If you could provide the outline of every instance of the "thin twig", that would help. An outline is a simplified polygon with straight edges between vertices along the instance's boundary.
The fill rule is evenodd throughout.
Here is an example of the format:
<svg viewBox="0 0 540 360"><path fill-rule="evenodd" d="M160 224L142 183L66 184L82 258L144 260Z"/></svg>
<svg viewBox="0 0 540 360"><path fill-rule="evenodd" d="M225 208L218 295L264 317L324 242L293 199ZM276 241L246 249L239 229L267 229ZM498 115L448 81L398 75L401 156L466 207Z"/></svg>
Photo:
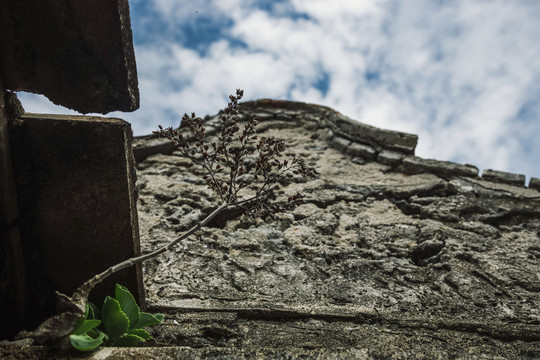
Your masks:
<svg viewBox="0 0 540 360"><path fill-rule="evenodd" d="M101 273L96 275L87 281L76 290L72 298L83 299L87 299L91 290L105 279L115 273L121 270L143 262L169 250L177 244L199 230L227 208L241 206L241 205L255 200L258 196L253 196L253 197L232 203L224 202L205 218L180 236L170 241L169 243L150 253L136 257L131 258L110 267Z"/></svg>
<svg viewBox="0 0 540 360"><path fill-rule="evenodd" d="M285 185L287 178L292 178L294 173L313 178L317 176L316 170L305 165L302 159L293 158L289 166L288 160L281 161L280 159L285 148L284 142L273 137L261 138L255 143L257 121L256 117L250 118L241 136L237 134L240 129L238 125L239 115L238 101L243 97L243 91L238 89L235 96L231 95L229 103L222 118L222 129L217 143L211 143L212 149L209 155L209 148L205 141L206 136L203 121L193 113L190 118L186 113L182 118L189 126L191 134L184 136L179 129L174 131L171 127L154 132L161 137L168 138L180 152L182 156L203 167L207 174L203 178L207 184L220 198L223 203L187 231L158 249L146 254L128 259L112 266L88 280L77 289L71 297L58 293L58 313L44 321L35 332L21 334L26 337L32 337L40 342L49 339L61 338L70 333L79 317L84 314L89 294L94 287L105 279L121 270L143 262L167 251L205 226L220 213L229 208L240 207L244 209L246 214L252 217L261 216L272 216L276 213L288 210L303 202L301 193L290 196L284 205L272 204L273 192L279 188L278 184ZM244 161L248 156L255 156L255 169L247 168L253 177L246 182L237 178L245 174ZM243 189L250 188L259 176L263 177L262 184L254 187L252 194L249 198L238 201L237 197ZM232 150L228 147L235 141L239 141L241 148ZM228 180L226 174L218 175L224 171L224 166L229 168Z"/></svg>

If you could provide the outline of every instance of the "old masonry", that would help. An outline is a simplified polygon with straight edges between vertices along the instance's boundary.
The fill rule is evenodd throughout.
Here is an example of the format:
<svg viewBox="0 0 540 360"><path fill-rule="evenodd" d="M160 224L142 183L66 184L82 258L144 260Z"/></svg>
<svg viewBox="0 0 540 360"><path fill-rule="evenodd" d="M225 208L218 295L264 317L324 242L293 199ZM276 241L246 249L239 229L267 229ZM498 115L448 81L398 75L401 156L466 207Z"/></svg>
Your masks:
<svg viewBox="0 0 540 360"><path fill-rule="evenodd" d="M103 348L92 354L95 358L218 358L241 359L282 358L377 359L381 358L420 359L472 358L489 359L532 359L540 357L540 193L537 178L525 187L523 176L487 170L480 177L476 167L414 157L417 136L365 126L323 106L274 100L261 100L241 104L242 116L255 115L260 119L259 134L283 138L289 146L288 153L302 156L321 173L317 180L296 177L278 195L278 201L300 190L306 195L307 204L274 219L250 221L230 211L168 253L144 264L143 275L149 310L166 313L166 322L151 329L155 341L142 348ZM176 154L169 142L150 136L133 139L137 173L138 211L142 252L147 252L195 224L219 204L202 180L198 169ZM59 358L58 350L36 346L19 347L16 353L43 358ZM205 119L208 132L217 132L220 114Z"/></svg>
<svg viewBox="0 0 540 360"><path fill-rule="evenodd" d="M227 213L208 228L181 244L174 252L147 263L143 271L149 308L167 313L166 322L153 330L161 358L226 357L235 359L254 358L342 358L357 359L386 358L495 358L530 359L540 357L540 193L538 178L525 187L523 176L487 170L480 177L476 167L414 157L417 136L378 129L355 122L328 108L309 104L267 100L243 103L243 115L257 115L261 121L260 133L285 139L290 153L302 156L322 174L316 181L297 177L279 194L283 199L299 190L307 195L307 203L290 214L284 214L273 220L251 222L235 213ZM196 168L186 168L187 162L176 154L167 142L151 136L134 139L138 176L138 207L142 252L146 252L194 224L218 205L210 190L205 187ZM206 118L207 130L217 129L218 115ZM144 354L153 350L141 349L129 354Z"/></svg>
<svg viewBox="0 0 540 360"><path fill-rule="evenodd" d="M322 174L317 181L296 177L278 195L278 200L301 190L308 203L275 219L250 221L231 211L169 253L125 273L95 291L101 299L116 281L128 285L143 305L146 295L149 311L166 313L166 322L152 329L153 341L140 348L104 348L80 358L117 359L129 358L178 359L207 358L248 359L268 358L347 359L444 359L449 358L540 359L540 179L532 178L526 187L524 176L486 169L480 176L477 167L414 157L417 136L365 126L323 106L272 100L242 103L242 116L258 115L260 135L282 137L289 146L288 153L302 156ZM190 168L167 141L149 136L132 139L129 124L119 119L24 114L12 90L42 93L56 103L83 112L135 111L139 104L136 71L127 0L65 1L8 0L0 2L0 242L2 335L9 337L21 328L30 329L55 310L54 289L70 292L83 280L117 261L154 248L196 223L217 206L216 199L200 178L197 167ZM0 358L53 359L73 357L72 350L39 346L26 339L18 342L0 341ZM216 132L220 114L206 117L207 130ZM89 242L95 245L94 253L87 252Z"/></svg>

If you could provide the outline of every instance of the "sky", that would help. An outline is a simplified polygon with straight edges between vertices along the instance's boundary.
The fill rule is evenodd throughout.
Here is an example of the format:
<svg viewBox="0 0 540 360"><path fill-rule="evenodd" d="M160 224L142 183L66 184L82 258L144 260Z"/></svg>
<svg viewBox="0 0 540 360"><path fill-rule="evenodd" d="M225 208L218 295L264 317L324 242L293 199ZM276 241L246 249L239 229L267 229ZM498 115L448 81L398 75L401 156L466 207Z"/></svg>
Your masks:
<svg viewBox="0 0 540 360"><path fill-rule="evenodd" d="M215 114L226 105L228 96L238 88L246 90L244 100L267 98L308 102L328 106L353 119L376 127L418 134L417 156L474 165L481 169L492 169L540 177L540 16L540 0L340 0L130 0L132 26L141 100L141 108L133 113L111 113L106 116L123 118L131 123L136 135L147 135L159 125L178 127L182 114L194 112L200 116ZM74 113L67 109L55 106L42 96L22 92L19 96L27 112L54 113Z"/></svg>

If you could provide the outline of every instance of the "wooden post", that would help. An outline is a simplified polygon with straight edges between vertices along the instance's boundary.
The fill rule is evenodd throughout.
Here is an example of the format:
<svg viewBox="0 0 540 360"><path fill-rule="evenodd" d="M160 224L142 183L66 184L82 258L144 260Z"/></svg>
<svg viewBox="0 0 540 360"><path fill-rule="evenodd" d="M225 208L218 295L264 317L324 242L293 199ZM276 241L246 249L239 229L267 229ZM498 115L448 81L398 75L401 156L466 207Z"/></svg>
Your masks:
<svg viewBox="0 0 540 360"><path fill-rule="evenodd" d="M25 321L24 310L24 299L25 279L24 262L18 226L18 207L12 165L9 135L9 124L8 113L4 99L4 90L0 79L0 317L2 321L0 328L0 339L12 337L20 328Z"/></svg>
<svg viewBox="0 0 540 360"><path fill-rule="evenodd" d="M68 294L82 282L112 264L140 254L136 206L135 174L131 147L131 127L121 120L92 117L16 114L10 104L17 99L12 92L4 100L5 91L25 91L42 94L55 103L83 113L106 113L117 110L134 112L140 104L130 22L128 0L0 0L0 314L0 340L22 329L31 330L55 310L55 289ZM112 280L127 286L144 307L141 266L127 270ZM104 282L92 294L101 299L112 290L111 283Z"/></svg>
<svg viewBox="0 0 540 360"><path fill-rule="evenodd" d="M117 263L140 254L134 171L130 124L120 119L86 116L31 114L27 113L18 117L10 128L13 169L18 198L20 233L27 277L25 298L27 302L26 313L29 320L25 327L31 330L47 317L54 314L56 305L55 290L70 295L84 282L96 274ZM122 284L130 290L144 308L144 293L140 266L135 266L118 273L95 288L90 295L90 300L100 305L105 297L114 293L114 282Z"/></svg>

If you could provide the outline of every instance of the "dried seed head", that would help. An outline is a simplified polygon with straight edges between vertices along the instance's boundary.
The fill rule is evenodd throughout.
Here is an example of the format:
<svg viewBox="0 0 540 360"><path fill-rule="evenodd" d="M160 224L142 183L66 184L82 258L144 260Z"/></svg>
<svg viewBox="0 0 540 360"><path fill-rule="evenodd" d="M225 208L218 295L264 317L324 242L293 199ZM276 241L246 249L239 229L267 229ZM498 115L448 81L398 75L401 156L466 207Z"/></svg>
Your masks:
<svg viewBox="0 0 540 360"><path fill-rule="evenodd" d="M307 167L302 159L281 160L282 153L285 149L285 142L274 137L260 138L256 135L256 128L260 121L255 117L248 117L246 122L241 128L237 122L241 120L238 102L244 95L243 90L237 89L236 96L230 95L228 104L221 117L222 127L217 136L217 141L210 143L211 147L206 144L206 130L203 120L192 113L191 117L186 114L182 117L182 121L189 129L191 136L183 136L180 131L169 128L164 130L161 126L155 133L172 141L182 156L191 160L190 166L196 164L205 169L206 174L202 175L202 179L223 201L234 203L243 198L254 196L253 200L242 205L249 216L272 216L274 213L291 209L298 204L302 203L302 198L298 195L290 196L285 203L276 203L276 198L274 194L281 186L287 186L295 175L300 176L314 177L317 173L314 168Z"/></svg>

